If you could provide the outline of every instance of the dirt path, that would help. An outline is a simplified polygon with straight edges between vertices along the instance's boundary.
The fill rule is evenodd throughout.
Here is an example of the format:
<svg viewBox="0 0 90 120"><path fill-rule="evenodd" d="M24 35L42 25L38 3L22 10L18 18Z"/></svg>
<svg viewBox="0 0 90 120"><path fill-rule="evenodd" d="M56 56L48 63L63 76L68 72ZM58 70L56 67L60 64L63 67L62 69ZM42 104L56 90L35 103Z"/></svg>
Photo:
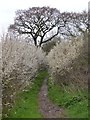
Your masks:
<svg viewBox="0 0 90 120"><path fill-rule="evenodd" d="M45 79L40 91L39 95L39 99L40 111L44 117L45 118L65 118L64 111L63 109L55 105L49 100L47 96L48 90L47 79Z"/></svg>

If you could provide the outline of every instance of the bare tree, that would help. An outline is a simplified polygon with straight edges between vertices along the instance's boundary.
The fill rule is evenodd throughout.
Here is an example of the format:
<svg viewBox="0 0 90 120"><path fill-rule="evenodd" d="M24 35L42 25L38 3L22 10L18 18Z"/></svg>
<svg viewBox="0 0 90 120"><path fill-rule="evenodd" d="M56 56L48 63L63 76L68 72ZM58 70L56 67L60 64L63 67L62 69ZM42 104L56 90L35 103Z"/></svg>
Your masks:
<svg viewBox="0 0 90 120"><path fill-rule="evenodd" d="M26 10L19 10L16 12L16 16L14 22L14 24L10 25L9 30L10 31L15 31L13 32L20 34L18 35L23 35L28 37L28 38L30 37L29 41L31 41L33 39L35 46L40 46L40 48L42 44L47 42L51 40L56 36L59 34L61 37L61 35L65 37L70 36L68 37L73 36L75 37L81 33L79 32L84 32L88 27L88 15L85 11L81 13L70 12L66 12L60 13L60 11L55 8L45 7L33 7ZM51 35L52 31L54 31L53 34L52 33ZM49 34L49 37L46 36Z"/></svg>
<svg viewBox="0 0 90 120"><path fill-rule="evenodd" d="M65 26L64 27L60 29L60 34L64 35L65 36L71 36L75 37L79 35L81 34L79 33L83 33L88 30L88 13L85 11L84 11L80 13L72 12L64 12L60 14L62 15L60 15L62 20L64 21Z"/></svg>
<svg viewBox="0 0 90 120"><path fill-rule="evenodd" d="M29 8L28 10L19 10L16 12L16 16L15 21L13 25L10 25L9 30L13 30L20 34L24 34L28 35L33 38L35 46L39 45L40 47L43 43L47 43L46 42L51 40L54 37L58 35L59 31L59 27L61 27L65 26L63 25L60 26L59 23L59 18L60 14L59 10L55 9L57 8L41 7L42 8L38 7L31 7L33 8ZM56 33L52 35L47 39L46 40L44 39L46 34L47 34L53 30L54 28L56 31ZM39 43L38 41L39 38Z"/></svg>

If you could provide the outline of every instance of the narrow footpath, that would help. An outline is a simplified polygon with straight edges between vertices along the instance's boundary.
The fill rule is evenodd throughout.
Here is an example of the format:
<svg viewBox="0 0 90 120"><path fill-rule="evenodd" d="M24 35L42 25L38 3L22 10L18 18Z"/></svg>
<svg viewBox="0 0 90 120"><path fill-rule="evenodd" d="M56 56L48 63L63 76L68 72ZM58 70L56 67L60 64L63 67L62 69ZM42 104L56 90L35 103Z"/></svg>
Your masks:
<svg viewBox="0 0 90 120"><path fill-rule="evenodd" d="M49 99L47 95L48 94L48 90L47 79L45 79L42 86L40 91L39 94L39 101L40 111L44 117L45 118L65 118L65 114L63 109L53 104Z"/></svg>

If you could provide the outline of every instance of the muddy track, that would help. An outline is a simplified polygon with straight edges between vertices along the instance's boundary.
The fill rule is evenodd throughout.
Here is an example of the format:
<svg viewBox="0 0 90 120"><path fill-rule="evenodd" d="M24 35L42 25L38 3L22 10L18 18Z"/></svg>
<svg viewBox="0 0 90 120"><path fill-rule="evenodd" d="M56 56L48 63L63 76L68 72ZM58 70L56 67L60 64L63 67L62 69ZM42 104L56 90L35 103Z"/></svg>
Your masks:
<svg viewBox="0 0 90 120"><path fill-rule="evenodd" d="M48 95L48 90L47 79L45 79L42 86L40 91L39 94L39 103L40 111L44 117L45 118L65 118L66 117L64 109L61 108L53 104L48 98L47 93Z"/></svg>

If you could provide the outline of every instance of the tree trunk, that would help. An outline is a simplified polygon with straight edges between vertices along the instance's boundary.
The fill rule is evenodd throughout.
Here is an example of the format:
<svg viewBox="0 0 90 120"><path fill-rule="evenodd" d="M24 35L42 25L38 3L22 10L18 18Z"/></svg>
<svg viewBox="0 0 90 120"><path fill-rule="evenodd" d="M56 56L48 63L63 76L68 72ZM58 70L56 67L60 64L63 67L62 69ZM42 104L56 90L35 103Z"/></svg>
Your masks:
<svg viewBox="0 0 90 120"><path fill-rule="evenodd" d="M34 38L34 45L37 46L37 40L38 39Z"/></svg>

